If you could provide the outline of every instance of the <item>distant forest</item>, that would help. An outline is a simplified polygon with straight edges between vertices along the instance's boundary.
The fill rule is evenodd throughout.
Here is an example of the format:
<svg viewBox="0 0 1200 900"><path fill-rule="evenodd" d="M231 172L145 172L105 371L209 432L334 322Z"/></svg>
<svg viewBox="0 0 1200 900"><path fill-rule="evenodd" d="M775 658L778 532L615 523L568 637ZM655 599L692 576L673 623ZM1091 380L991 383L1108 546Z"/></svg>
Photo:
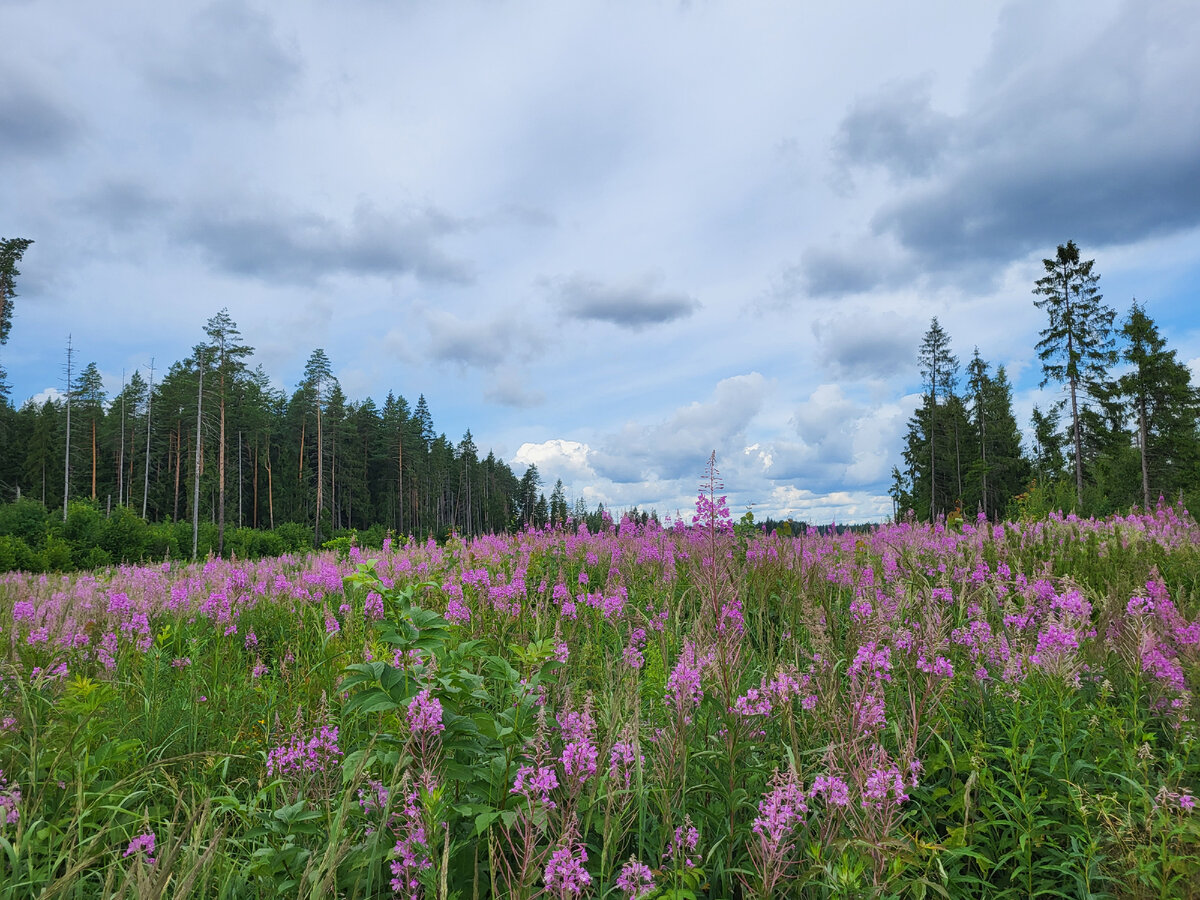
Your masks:
<svg viewBox="0 0 1200 900"><path fill-rule="evenodd" d="M286 523L307 527L309 546L351 529L423 536L469 535L564 521L569 514L588 515L580 500L570 509L560 479L547 497L535 465L519 476L491 452L482 457L469 430L455 443L435 430L432 414L423 395L413 405L390 391L380 407L371 398L353 402L345 396L322 349L311 352L301 382L290 396L275 388L261 366L250 368L252 352L225 309L205 323L204 338L186 359L172 363L159 377L134 371L116 396L108 396L96 363L79 364L65 345L62 359L68 387L61 397L14 408L6 394L0 406L0 489L6 502L22 497L49 510L61 509L63 521L79 500L107 518L117 509L152 523L187 523L188 528L173 530L170 545L179 554L192 555L191 523L205 525L199 551L225 552L229 529L278 529ZM126 555L114 546L107 555L115 562Z"/></svg>
<svg viewBox="0 0 1200 900"><path fill-rule="evenodd" d="M1103 302L1093 260L1082 260L1074 241L1058 247L1055 258L1043 260L1045 275L1034 284L1035 304L1048 315L1037 346L1044 384L1061 384L1064 398L1049 408L1032 408L1032 445L1025 446L1012 408L1012 388L1003 365L993 370L976 348L963 373L948 336L935 316L917 351L924 387L922 403L908 424L901 466L894 466L890 491L898 517L910 512L921 519L974 517L1039 516L1056 509L1100 516L1138 506L1149 509L1161 497L1170 502L1181 500L1192 510L1200 506L1200 395L1192 385L1190 369L1176 357L1143 305L1135 301L1119 325L1115 311Z"/></svg>

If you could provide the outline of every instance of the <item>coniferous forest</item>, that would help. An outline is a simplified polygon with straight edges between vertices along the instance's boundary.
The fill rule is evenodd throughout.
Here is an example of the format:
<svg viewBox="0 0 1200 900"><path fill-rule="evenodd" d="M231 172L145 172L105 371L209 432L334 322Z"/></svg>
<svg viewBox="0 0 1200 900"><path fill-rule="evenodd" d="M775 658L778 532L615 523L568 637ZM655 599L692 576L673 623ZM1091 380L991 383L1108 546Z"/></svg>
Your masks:
<svg viewBox="0 0 1200 900"><path fill-rule="evenodd" d="M569 512L587 514L579 502L570 510L560 480L546 497L536 465L518 475L492 452L481 453L468 429L457 443L438 431L423 394L413 403L391 392L381 401L346 398L323 349L314 349L291 396L274 386L229 313L224 309L206 321L201 338L187 358L146 374L134 370L118 394L108 395L96 362L81 361L79 344L61 349L69 387L60 397L15 408L6 394L0 406L0 492L0 568L54 569L154 558L217 555L262 556L314 546L353 529L378 546L386 532L418 536L472 535L564 521ZM4 338L8 337L18 260L28 242L6 241Z"/></svg>
<svg viewBox="0 0 1200 900"><path fill-rule="evenodd" d="M50 570L156 558L216 555L263 556L308 548L350 531L361 532L360 542L380 544L386 533L420 536L475 535L588 517L582 500L569 505L561 480L547 497L535 465L519 476L492 452L482 455L469 429L457 443L437 431L423 394L414 404L390 391L383 400L347 398L323 349L313 350L291 395L276 387L226 309L209 318L191 355L160 370L134 371L117 394L108 395L96 362L81 362L77 345L62 348L62 366L69 389L56 398L15 408L6 393L0 414L0 569ZM951 337L934 316L916 352L923 388L921 403L909 422L900 464L893 467L890 491L896 517L957 520L982 515L991 520L1071 509L1090 516L1152 506L1160 497L1196 506L1200 451L1197 439L1198 392L1145 306L1135 300L1122 320L1103 300L1095 267L1071 240L1044 262L1045 275L1033 285L1034 302L1047 316L1036 346L1045 385L1061 386L1061 400L1032 410L1027 440L1013 408L1013 389L1004 366L991 366L976 345L965 366L953 350ZM6 240L4 245L4 340L8 339L20 257L30 241Z"/></svg>
<svg viewBox="0 0 1200 900"><path fill-rule="evenodd" d="M1029 423L1032 441L1025 440L1013 409L1013 390L1004 366L991 366L976 345L966 365L953 353L950 337L935 316L919 345L917 357L923 381L922 402L908 424L901 465L893 467L891 493L898 515L910 511L921 520L982 515L993 521L1007 517L1040 516L1057 509L1098 517L1133 508L1150 509L1159 498L1197 508L1200 497L1200 441L1196 438L1200 399L1187 366L1177 358L1144 305L1134 300L1123 319L1102 299L1093 260L1081 260L1079 249L1071 240L1043 263L1046 274L1034 284L1035 303L1048 316L1036 346L1045 385L1061 385L1063 397L1045 408L1035 405Z"/></svg>

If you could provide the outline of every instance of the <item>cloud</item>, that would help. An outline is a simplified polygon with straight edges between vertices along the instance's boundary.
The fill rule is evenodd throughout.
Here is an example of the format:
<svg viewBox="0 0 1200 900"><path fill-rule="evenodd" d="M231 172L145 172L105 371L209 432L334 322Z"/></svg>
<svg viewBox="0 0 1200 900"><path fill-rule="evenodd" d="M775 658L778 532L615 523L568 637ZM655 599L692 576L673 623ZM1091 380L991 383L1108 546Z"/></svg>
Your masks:
<svg viewBox="0 0 1200 900"><path fill-rule="evenodd" d="M424 321L429 337L426 351L432 359L442 362L453 362L465 367L493 370L515 355L525 355L533 338L526 325L512 315L505 314L491 318L461 318L445 310L438 309L424 312Z"/></svg>
<svg viewBox="0 0 1200 900"><path fill-rule="evenodd" d="M47 387L35 394L30 398L30 402L39 407L43 406L48 400L58 403L65 401L65 393L59 389L54 387Z"/></svg>
<svg viewBox="0 0 1200 900"><path fill-rule="evenodd" d="M157 195L146 185L132 178L119 178L100 181L95 187L87 190L73 202L74 208L106 226L116 227L124 230L144 224L170 210L171 202Z"/></svg>
<svg viewBox="0 0 1200 900"><path fill-rule="evenodd" d="M47 93L34 87L8 69L0 69L0 160L14 160L22 158L35 158L62 152L75 142L82 129L76 117L64 109Z"/></svg>
<svg viewBox="0 0 1200 900"><path fill-rule="evenodd" d="M920 333L915 323L893 312L859 309L814 321L811 328L818 345L818 360L822 369L840 377L853 380L864 378L888 378L913 369Z"/></svg>
<svg viewBox="0 0 1200 900"><path fill-rule="evenodd" d="M623 284L609 284L577 274L550 283L554 301L567 318L607 322L633 331L691 316L701 304L694 298L682 293L658 290L662 278L657 275L647 275Z"/></svg>
<svg viewBox="0 0 1200 900"><path fill-rule="evenodd" d="M992 60L962 113L951 117L932 110L927 82L890 85L846 113L834 141L834 166L848 172L882 166L898 186L870 217L870 233L861 240L896 247L900 259L880 263L856 246L851 251L816 247L805 252L796 281L812 295L851 293L942 278L987 287L1005 264L1073 238L1084 247L1130 243L1200 225L1200 97L1177 86L1200 82L1200 58L1192 51L1200 41L1200 20L1188 4L1128 2L1106 28L1065 45L1060 53L1032 54L1013 60L1007 48L1036 40L1035 32L1046 27L1037 16L1009 16L994 43Z"/></svg>
<svg viewBox="0 0 1200 900"><path fill-rule="evenodd" d="M182 216L176 227L177 238L200 249L217 268L236 275L304 283L335 274L388 277L411 274L428 282L469 283L473 276L467 263L450 258L435 245L442 238L464 230L466 223L430 206L387 215L366 204L360 204L345 225L316 212L287 209L282 202L263 201L256 205L209 204L193 207Z"/></svg>
<svg viewBox="0 0 1200 900"><path fill-rule="evenodd" d="M262 115L272 110L297 82L301 71L300 57L294 49L286 47L277 39L271 19L238 2L219 2L202 9L190 18L183 36L166 40L146 72L148 82L173 100L223 114Z"/></svg>
<svg viewBox="0 0 1200 900"><path fill-rule="evenodd" d="M557 439L552 439L538 443L523 443L514 455L513 461L523 466L536 465L544 480L563 478L567 484L585 484L595 479L596 474L588 460L591 449L589 445L576 441Z"/></svg>
<svg viewBox="0 0 1200 900"><path fill-rule="evenodd" d="M721 459L733 459L746 444L745 431L762 407L769 388L768 380L756 371L723 379L716 386L709 400L677 408L667 419L657 424L647 425L629 422L619 431L606 437L601 445L589 458L593 467L599 475L619 484L647 480L668 480L699 476L710 453L715 449Z"/></svg>
<svg viewBox="0 0 1200 900"><path fill-rule="evenodd" d="M863 491L838 491L822 494L781 484L772 490L769 503L773 515L779 518L793 518L813 524L842 523L856 523L885 520L892 514L892 500L886 496L873 495Z"/></svg>
<svg viewBox="0 0 1200 900"><path fill-rule="evenodd" d="M889 172L895 180L928 176L943 157L951 132L951 118L931 109L930 79L922 78L888 85L875 95L858 101L842 122L834 139L834 156L844 166L880 166Z"/></svg>
<svg viewBox="0 0 1200 900"><path fill-rule="evenodd" d="M545 402L546 396L543 391L527 389L515 374L510 372L502 372L493 378L483 395L484 400L489 403L517 409L526 409L539 406Z"/></svg>

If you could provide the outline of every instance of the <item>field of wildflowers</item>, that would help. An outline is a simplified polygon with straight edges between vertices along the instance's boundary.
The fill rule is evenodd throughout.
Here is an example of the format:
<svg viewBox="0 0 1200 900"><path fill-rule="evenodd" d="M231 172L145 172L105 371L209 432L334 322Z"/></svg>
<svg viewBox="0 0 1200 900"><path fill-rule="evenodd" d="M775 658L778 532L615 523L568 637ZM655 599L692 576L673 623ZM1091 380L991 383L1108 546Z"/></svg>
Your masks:
<svg viewBox="0 0 1200 900"><path fill-rule="evenodd" d="M471 540L385 546L384 552L125 568L74 576L5 575L0 581L0 627L7 653L0 674L0 897L729 898L736 897L1200 897L1200 786L1192 696L1200 657L1200 527L1178 507L1100 521L1061 517L1005 524L887 525L867 534L768 536L734 527L711 479L690 522L537 531Z"/></svg>

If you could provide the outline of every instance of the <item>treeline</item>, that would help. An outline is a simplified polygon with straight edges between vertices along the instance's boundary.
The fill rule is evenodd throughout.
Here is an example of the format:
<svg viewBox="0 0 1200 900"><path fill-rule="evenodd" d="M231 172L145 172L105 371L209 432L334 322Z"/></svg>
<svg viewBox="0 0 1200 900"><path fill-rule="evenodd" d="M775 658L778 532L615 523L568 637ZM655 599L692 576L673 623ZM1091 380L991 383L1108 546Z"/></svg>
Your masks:
<svg viewBox="0 0 1200 900"><path fill-rule="evenodd" d="M281 530L282 525L304 526L311 545L352 529L420 536L470 535L562 521L571 513L587 514L580 502L569 508L561 480L547 498L535 465L519 476L491 451L482 456L469 430L456 443L437 431L423 394L414 405L390 391L380 406L370 398L355 402L345 396L322 349L312 351L300 382L290 396L274 387L261 366L251 368L252 352L226 310L206 323L204 339L188 358L171 364L159 379L135 370L115 396L108 396L95 362L77 367L68 351L69 387L64 396L15 408L5 399L0 408L0 498L33 500L68 522L74 501L85 501L104 517L130 512L150 525L170 524L179 555L203 554L207 542L217 554L227 553L232 529ZM201 525L214 537L202 542Z"/></svg>
<svg viewBox="0 0 1200 900"><path fill-rule="evenodd" d="M1149 509L1160 496L1200 508L1200 393L1191 385L1191 372L1169 348L1146 309L1135 301L1118 328L1116 312L1103 302L1093 260L1082 261L1075 243L1058 246L1056 258L1043 260L1046 274L1034 284L1035 303L1049 318L1037 345L1045 385L1062 384L1065 396L1046 410L1035 406L1031 417L1032 445L1024 446L1012 405L1012 388L1003 365L993 369L976 347L964 375L947 334L935 316L917 352L924 386L922 404L909 422L903 453L904 467L893 467L890 491L898 517L911 512L921 518L975 516L980 510L991 519L1072 509L1082 515L1105 515L1136 506Z"/></svg>

